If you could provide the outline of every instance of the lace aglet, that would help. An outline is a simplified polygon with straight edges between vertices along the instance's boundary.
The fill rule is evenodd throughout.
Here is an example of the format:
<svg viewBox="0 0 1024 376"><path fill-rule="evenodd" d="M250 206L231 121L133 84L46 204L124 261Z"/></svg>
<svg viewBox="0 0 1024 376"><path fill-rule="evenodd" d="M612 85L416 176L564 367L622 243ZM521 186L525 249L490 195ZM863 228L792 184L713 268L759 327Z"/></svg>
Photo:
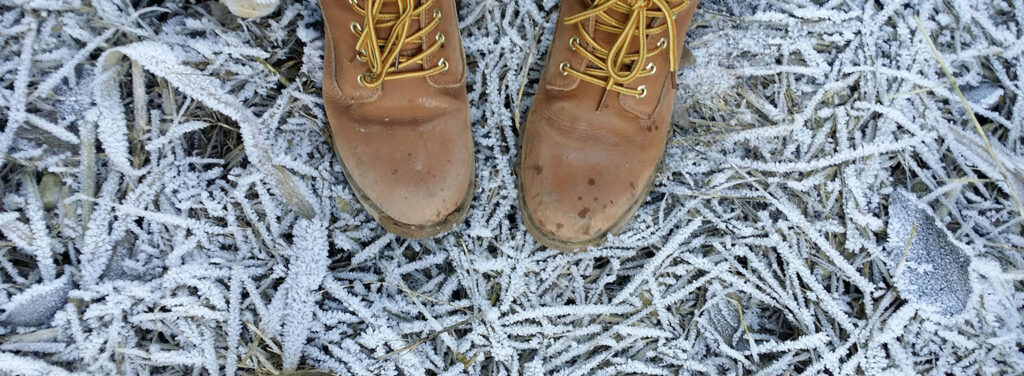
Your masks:
<svg viewBox="0 0 1024 376"><path fill-rule="evenodd" d="M601 99L596 110L599 114L603 108L609 93L609 89L605 88Z"/></svg>

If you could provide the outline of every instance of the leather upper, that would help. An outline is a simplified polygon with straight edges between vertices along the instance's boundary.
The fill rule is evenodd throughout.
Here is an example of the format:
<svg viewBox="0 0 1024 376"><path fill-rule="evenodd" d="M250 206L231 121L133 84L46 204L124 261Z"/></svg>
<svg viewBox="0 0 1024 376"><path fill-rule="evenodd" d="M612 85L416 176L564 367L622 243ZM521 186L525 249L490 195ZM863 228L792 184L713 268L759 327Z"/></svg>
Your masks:
<svg viewBox="0 0 1024 376"><path fill-rule="evenodd" d="M435 41L439 32L444 34L445 43L440 49L427 57L421 65L410 69L424 70L437 65L442 57L448 62L449 70L433 76L404 78L386 81L379 87L371 89L362 86L356 78L367 69L367 64L359 60L355 46L359 38L351 29L352 23L364 24L364 17L358 14L347 0L323 0L321 4L325 21L325 57L323 93L336 150L351 179L350 183L365 196L378 211L400 222L411 225L425 225L441 221L458 208L471 189L473 172L473 144L465 82L465 59L457 21L457 12L454 0L434 0L434 8L439 9L442 19L438 27L418 40L423 48ZM434 18L433 9L427 9L416 22L422 27ZM395 5L386 3L384 9L394 11Z"/></svg>
<svg viewBox="0 0 1024 376"><path fill-rule="evenodd" d="M636 206L645 199L646 188L652 180L670 134L672 109L674 101L676 72L670 70L668 51L657 54L650 59L658 68L654 75L637 79L629 84L633 87L646 86L649 94L643 98L609 91L601 109L597 108L605 93L604 88L561 73L558 65L567 61L575 70L583 70L586 59L569 47L569 38L578 37L577 27L560 21L586 9L585 0L563 0L556 32L548 53L548 60L521 138L520 175L526 220L533 222L544 234L568 242L584 242L603 237L615 227L628 220ZM696 6L694 2L676 16L678 57L683 55L683 40ZM668 32L663 32L650 37L652 46ZM615 37L598 33L597 37L605 40ZM594 28L592 19L586 26L593 33Z"/></svg>

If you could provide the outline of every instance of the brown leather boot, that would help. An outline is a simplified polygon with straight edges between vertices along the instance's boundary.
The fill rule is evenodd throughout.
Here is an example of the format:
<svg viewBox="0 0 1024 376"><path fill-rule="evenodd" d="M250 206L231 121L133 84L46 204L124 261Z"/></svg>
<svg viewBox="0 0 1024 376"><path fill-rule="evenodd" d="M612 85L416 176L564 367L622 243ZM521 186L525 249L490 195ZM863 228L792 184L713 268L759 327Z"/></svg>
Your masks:
<svg viewBox="0 0 1024 376"><path fill-rule="evenodd" d="M649 193L670 132L675 90L676 71L684 52L683 42L697 5L697 0L562 0L559 21L548 55L548 61L522 135L519 166L521 210L526 227L538 242L552 248L571 251L602 243L609 232L618 232L627 224Z"/></svg>
<svg viewBox="0 0 1024 376"><path fill-rule="evenodd" d="M346 178L363 206L387 230L404 237L417 238L429 237L450 229L466 217L474 189L474 151L465 81L465 56L457 22L455 0L321 0L321 6L325 23L325 52L323 92L333 146L341 161Z"/></svg>

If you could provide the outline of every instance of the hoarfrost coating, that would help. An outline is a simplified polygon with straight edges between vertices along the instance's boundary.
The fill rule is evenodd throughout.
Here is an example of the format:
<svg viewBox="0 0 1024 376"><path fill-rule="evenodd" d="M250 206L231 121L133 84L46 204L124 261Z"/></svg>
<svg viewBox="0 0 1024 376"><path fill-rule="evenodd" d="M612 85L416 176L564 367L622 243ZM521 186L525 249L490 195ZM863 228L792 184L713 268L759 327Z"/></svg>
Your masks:
<svg viewBox="0 0 1024 376"><path fill-rule="evenodd" d="M470 218L453 232L429 241L409 241L384 233L356 202L324 137L325 118L320 97L323 39L316 2L254 1L274 11L258 19L240 19L216 1L93 1L0 0L0 193L0 374L236 374L313 368L338 374L612 375L617 374L1003 374L1024 370L1022 332L1024 240L1016 197L1024 196L1024 81L1024 5L1019 1L889 1L885 2L703 1L687 42L698 64L679 72L673 136L653 193L632 224L602 248L571 255L541 248L524 232L518 213L515 188L516 130L530 106L555 24L558 1L460 1L479 179ZM944 61L980 124L976 129L939 65Z"/></svg>

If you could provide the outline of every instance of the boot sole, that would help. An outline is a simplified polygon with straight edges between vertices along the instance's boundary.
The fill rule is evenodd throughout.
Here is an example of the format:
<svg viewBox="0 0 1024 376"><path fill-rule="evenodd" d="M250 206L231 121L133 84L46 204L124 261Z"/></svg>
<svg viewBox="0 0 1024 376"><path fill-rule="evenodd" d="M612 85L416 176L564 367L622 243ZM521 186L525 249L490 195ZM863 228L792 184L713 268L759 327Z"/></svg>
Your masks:
<svg viewBox="0 0 1024 376"><path fill-rule="evenodd" d="M457 224L464 221L468 214L475 191L475 170L475 154L473 158L473 165L470 182L465 196L459 206L451 213L439 222L422 225L409 224L395 219L386 214L378 205L373 202L355 182L337 151L332 130L329 124L325 128L332 151L342 167L342 171L349 185L352 189L357 199L368 213L387 231L405 238L416 239L430 238L450 230Z"/></svg>
<svg viewBox="0 0 1024 376"><path fill-rule="evenodd" d="M593 238L581 241L569 241L562 239L543 230L535 223L526 206L522 184L522 158L523 152L522 137L526 129L526 122L522 122L518 140L518 149L519 153L516 170L517 178L518 201L524 224L531 236L544 246L564 252L584 252L589 247L603 244L609 234L617 235L622 232L642 205L647 201L659 172L662 168L671 133L667 139L657 166L646 184L642 194L637 197L626 212L615 221L611 227Z"/></svg>

